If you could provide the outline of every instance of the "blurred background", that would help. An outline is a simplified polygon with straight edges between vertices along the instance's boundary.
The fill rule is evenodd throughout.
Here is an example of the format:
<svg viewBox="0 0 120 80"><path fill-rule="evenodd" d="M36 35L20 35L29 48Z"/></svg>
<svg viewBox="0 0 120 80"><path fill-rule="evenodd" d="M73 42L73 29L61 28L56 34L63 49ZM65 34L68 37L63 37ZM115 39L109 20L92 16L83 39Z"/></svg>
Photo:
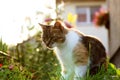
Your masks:
<svg viewBox="0 0 120 80"><path fill-rule="evenodd" d="M31 1L27 0L5 0L3 1L4 0L0 1L0 11L1 9L0 19L1 23L0 24L1 25L0 28L0 35L5 42L10 45L17 45L15 44L20 43L24 40L27 40L28 38L28 36L32 36L38 31L39 31L38 23L42 21L45 17L50 16L54 18L55 18L55 12L54 14L55 7L56 3L55 5L55 0L50 1L46 0L42 1L38 0L29 0ZM35 29L30 32L28 30L32 28L33 28ZM49 9L49 7L51 8L53 9Z"/></svg>
<svg viewBox="0 0 120 80"><path fill-rule="evenodd" d="M119 0L113 1L115 0L108 1L110 0L1 0L0 3L0 52L0 65L4 68L3 72L0 72L0 79L3 75L2 75L4 72L4 77L3 80L7 80L6 76L12 76L15 74L11 74L11 72L6 68L13 69L14 73L20 73L19 78L23 79L24 78L30 80L28 79L39 80L56 80L58 79L57 75L61 74L55 70L60 71L59 64L53 52L47 49L46 48L43 44L40 37L41 35L41 30L38 24L39 23L47 23L47 24L51 22L50 19L56 19L58 18L62 20L66 23L66 25L73 27L88 35L89 35L93 36L97 38L102 42L106 49L106 52L111 62L115 64L118 67L120 67L120 61L119 63L120 57L120 30L119 32L120 24L119 22L120 18L120 14L119 5L120 1ZM49 77L49 79L45 78L52 75L54 77ZM24 77L20 77L23 76L24 74ZM22 73L20 72L23 71ZM27 76L30 75L32 76Z"/></svg>
<svg viewBox="0 0 120 80"><path fill-rule="evenodd" d="M109 53L108 42L108 30L103 27L98 27L97 29L93 23L94 16L95 12L99 11L101 7L101 9L106 10L107 8L107 6L105 0L88 1L76 0L72 1L68 0L65 0L65 2L59 0L55 1L55 0L50 1L46 0L45 1L35 0L36 1L30 0L32 1L24 0L18 1L14 0L8 1L9 0L5 0L0 2L1 13L0 18L1 23L0 24L0 36L1 36L3 41L8 44L11 45L17 45L15 44L20 43L24 40L27 40L28 38L28 37L32 36L37 33L40 29L38 25L38 23L42 22L46 19L44 18L54 18L54 19L58 16L66 21L68 21L69 22L82 32L86 34L95 36L99 38L102 42L106 48L107 52L108 53ZM57 5L57 13L55 10ZM68 17L71 16L72 18ZM73 18L75 19L72 19ZM31 29L33 30L30 30Z"/></svg>

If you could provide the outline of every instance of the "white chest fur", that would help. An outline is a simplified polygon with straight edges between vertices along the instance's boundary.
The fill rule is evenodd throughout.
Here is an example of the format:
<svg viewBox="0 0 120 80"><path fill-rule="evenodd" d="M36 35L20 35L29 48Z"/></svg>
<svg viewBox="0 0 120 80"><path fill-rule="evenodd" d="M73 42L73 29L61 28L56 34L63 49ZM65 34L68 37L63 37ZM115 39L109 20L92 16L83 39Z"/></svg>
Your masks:
<svg viewBox="0 0 120 80"><path fill-rule="evenodd" d="M73 67L74 63L73 65L73 57L72 59L73 51L74 47L76 46L80 39L80 37L77 33L73 31L69 31L67 35L66 36L66 41L62 44L59 45L58 43L56 48L55 46L55 50L57 57L59 60L62 66L63 64L64 66L64 67L68 68L68 67L71 68L69 67Z"/></svg>
<svg viewBox="0 0 120 80"><path fill-rule="evenodd" d="M87 65L83 66L76 66L74 63L73 53L73 49L75 48L79 41L79 40L83 39L81 38L80 37L77 33L73 31L69 31L67 35L66 36L66 41L62 44L56 44L56 47L54 49L56 53L58 59L61 65L62 71L62 75L65 79L66 80L73 80L74 77L74 80L79 80L75 78L78 77L83 77L85 74L87 70Z"/></svg>

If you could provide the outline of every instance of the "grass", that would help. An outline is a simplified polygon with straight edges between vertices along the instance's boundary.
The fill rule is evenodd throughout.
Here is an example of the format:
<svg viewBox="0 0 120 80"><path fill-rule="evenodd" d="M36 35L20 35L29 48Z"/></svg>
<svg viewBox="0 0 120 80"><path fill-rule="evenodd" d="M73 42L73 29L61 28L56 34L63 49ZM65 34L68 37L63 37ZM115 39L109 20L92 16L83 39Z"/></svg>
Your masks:
<svg viewBox="0 0 120 80"><path fill-rule="evenodd" d="M0 80L66 80L64 79L60 79L61 77L60 70L61 72L60 66L54 67L54 69L52 69L52 70L48 72L46 67L45 69L44 67L44 74L46 75L43 75L45 77L37 78L38 79L32 77L34 76L31 75L38 74L41 76L42 76L42 73L40 73L40 71L35 72L37 73L32 73L28 72L28 70L24 68L24 71L23 69L21 70L19 69L20 65L16 65L18 66L14 66L13 70L12 70L5 66L2 67L0 71ZM113 64L109 63L107 71L103 70L105 69L100 69L99 73L93 76L91 76L87 74L87 76L82 78L79 78L79 80L120 80L120 69L117 69ZM53 65L52 63L51 65Z"/></svg>
<svg viewBox="0 0 120 80"><path fill-rule="evenodd" d="M120 69L118 69L111 63L109 63L107 71L103 70L105 69L100 69L100 70L97 74L93 76L87 75L86 77L80 78L78 79L81 80L120 80ZM56 77L49 76L50 78L50 80L60 80L60 77L61 77L60 73L60 69L54 70L56 72L54 72L56 75ZM61 80L65 80L66 79L61 79Z"/></svg>

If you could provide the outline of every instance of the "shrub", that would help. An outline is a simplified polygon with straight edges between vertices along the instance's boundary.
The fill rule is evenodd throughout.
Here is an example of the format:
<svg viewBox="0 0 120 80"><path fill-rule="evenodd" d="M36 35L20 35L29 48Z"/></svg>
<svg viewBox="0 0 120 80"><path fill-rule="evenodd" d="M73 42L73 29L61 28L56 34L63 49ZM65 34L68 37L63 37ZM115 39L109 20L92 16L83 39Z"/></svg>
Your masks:
<svg viewBox="0 0 120 80"><path fill-rule="evenodd" d="M0 41L0 80L30 80L32 78L32 74L25 68L21 66L22 65L16 62L14 62L14 59L16 58L14 58L5 52L9 51L8 50L8 46L4 43L2 42L2 38Z"/></svg>
<svg viewBox="0 0 120 80"><path fill-rule="evenodd" d="M17 47L16 45L14 49L16 50L12 50L13 48L11 50L11 51L15 51L14 54L16 54L16 56L18 60L19 63L23 65L22 66L26 67L32 74L33 72L33 80L52 80L50 79L60 80L55 78L59 78L56 76L58 75L60 70L59 66L58 61L52 50L48 50L43 44L40 37L41 33L39 32L38 34L33 37L32 37L25 41L22 42L24 43L17 44ZM12 53L14 52L10 52Z"/></svg>

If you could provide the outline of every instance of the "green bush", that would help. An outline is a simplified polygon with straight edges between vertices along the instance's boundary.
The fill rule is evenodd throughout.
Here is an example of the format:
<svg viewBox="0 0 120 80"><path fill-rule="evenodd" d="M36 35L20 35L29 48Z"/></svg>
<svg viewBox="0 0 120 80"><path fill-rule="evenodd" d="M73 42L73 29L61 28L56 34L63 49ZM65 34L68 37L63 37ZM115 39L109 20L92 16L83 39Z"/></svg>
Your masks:
<svg viewBox="0 0 120 80"><path fill-rule="evenodd" d="M23 65L22 66L26 67L32 74L33 72L33 78L31 79L36 80L51 80L56 79L54 80L59 80L57 76L58 76L59 73L60 75L60 70L59 66L58 61L52 50L48 50L43 44L40 37L41 33L39 32L38 34L31 38L30 38L22 43L21 43L14 47L15 50L10 49L12 51L14 51L14 53L16 57L17 58L19 63ZM13 53L13 52L10 52L12 53Z"/></svg>
<svg viewBox="0 0 120 80"><path fill-rule="evenodd" d="M4 43L2 42L2 38L0 41L0 80L31 80L32 79L32 75L26 68L22 67L19 63L15 62L14 63L14 58L5 52L9 51L8 50L8 46Z"/></svg>
<svg viewBox="0 0 120 80"><path fill-rule="evenodd" d="M26 70L28 69L26 69L21 66L17 64L15 65L16 64L12 65L14 64L10 65L9 64L7 65L3 65L1 69L0 70L0 80L31 80L32 78L32 74L28 71Z"/></svg>

